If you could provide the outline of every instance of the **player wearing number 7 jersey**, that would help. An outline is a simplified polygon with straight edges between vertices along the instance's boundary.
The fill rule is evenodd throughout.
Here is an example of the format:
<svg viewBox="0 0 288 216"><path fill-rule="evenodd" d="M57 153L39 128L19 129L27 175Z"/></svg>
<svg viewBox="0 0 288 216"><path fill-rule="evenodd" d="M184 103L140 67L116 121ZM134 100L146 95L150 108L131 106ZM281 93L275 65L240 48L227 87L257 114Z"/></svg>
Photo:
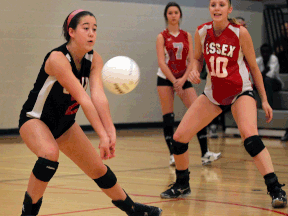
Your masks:
<svg viewBox="0 0 288 216"><path fill-rule="evenodd" d="M231 110L241 135L246 150L250 155L261 174L264 178L268 192L272 199L272 207L283 207L287 205L287 201L286 192L282 189L274 170L269 152L258 135L257 124L257 111L256 104L249 79L249 67L262 101L262 107L266 114L267 122L272 121L272 110L268 103L264 87L261 73L257 65L252 40L246 28L237 24L232 20L228 20L228 16L232 11L231 0L210 0L209 9L213 22L206 23L198 27L195 33L195 46L193 66L192 70L189 75L191 83L200 83L200 74L203 64L203 58L205 58L209 72L205 89L203 94L196 99L184 116L174 135L173 145L177 170L181 171L174 185L169 189L161 194L162 197L176 197L186 196L185 191L190 190L188 169L189 163L188 150L188 143L195 134L204 127L225 109L231 106ZM244 58L248 60L245 63Z"/></svg>
<svg viewBox="0 0 288 216"><path fill-rule="evenodd" d="M188 81L188 74L192 67L193 51L193 43L191 34L181 29L180 28L179 23L182 16L182 12L180 6L174 2L169 2L166 6L164 12L164 16L168 27L158 35L156 45L159 68L157 74L157 88L161 104L161 108L163 116L163 123L164 135L166 143L170 152L170 165L174 167L175 163L173 153L171 146L174 130L174 109L173 105L175 91L188 109L197 97L196 91L190 81ZM208 151L207 142L207 132L206 127L197 133L197 135L201 148L202 158L201 156L202 164L204 165L208 164L217 159L221 156L221 153L216 153Z"/></svg>

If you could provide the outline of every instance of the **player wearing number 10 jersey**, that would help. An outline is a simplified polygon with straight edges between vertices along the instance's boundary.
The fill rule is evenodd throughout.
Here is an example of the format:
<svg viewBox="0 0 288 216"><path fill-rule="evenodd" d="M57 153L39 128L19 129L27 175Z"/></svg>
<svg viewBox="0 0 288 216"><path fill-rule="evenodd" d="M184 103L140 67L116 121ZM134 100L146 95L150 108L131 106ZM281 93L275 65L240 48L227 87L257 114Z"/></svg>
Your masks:
<svg viewBox="0 0 288 216"><path fill-rule="evenodd" d="M272 109L267 100L261 73L256 62L256 58L252 40L250 35L246 28L237 24L234 19L228 19L228 15L232 12L233 8L230 0L210 0L209 5L209 11L213 22L206 23L198 27L195 33L195 44L193 66L189 76L190 81L197 84L201 82L199 73L202 69L204 57L205 59L209 73L204 93L197 98L187 111L179 125L174 135L173 145L176 165L177 169L182 170L181 175L177 176L176 182L173 187L162 193L170 198L181 197L186 196L185 191L190 191L189 182L189 174L184 175L183 170L188 170L189 164L188 143L199 130L208 124L226 108L231 106L231 111L240 132L245 149L252 158L257 168L263 177L266 185L268 193L272 199L272 206L277 208L287 206L287 200L286 192L281 189L284 185L280 184L274 170L270 154L258 134L257 121L257 110L256 103L249 78L249 71L244 59L244 55L251 70L251 74L262 102L262 107L265 113L267 123L271 121L273 116Z"/></svg>
<svg viewBox="0 0 288 216"><path fill-rule="evenodd" d="M211 72L207 75L207 83L204 92L210 101L218 105L230 105L235 101L238 95L246 91L252 90L252 86L249 77L249 68L246 61L244 59L244 55L239 45L240 44L239 40L240 26L236 24L230 23L218 37L214 35L213 26L213 22L208 22L198 27L198 30L201 42L204 57L206 62L207 71Z"/></svg>

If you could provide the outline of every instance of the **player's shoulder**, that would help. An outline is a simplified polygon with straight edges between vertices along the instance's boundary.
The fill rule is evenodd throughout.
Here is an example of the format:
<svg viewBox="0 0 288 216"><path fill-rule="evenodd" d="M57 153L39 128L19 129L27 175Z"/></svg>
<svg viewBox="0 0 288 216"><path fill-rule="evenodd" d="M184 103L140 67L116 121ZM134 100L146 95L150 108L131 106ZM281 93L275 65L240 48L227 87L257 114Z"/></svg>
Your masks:
<svg viewBox="0 0 288 216"><path fill-rule="evenodd" d="M68 57L64 55L61 51L53 50L48 57L45 63L45 72L50 75L53 76L54 76L61 73L65 70L67 69L71 69L71 66Z"/></svg>
<svg viewBox="0 0 288 216"><path fill-rule="evenodd" d="M246 31L248 30L244 27L238 24L231 22L230 22L227 28L231 31L230 32L232 32L238 36L238 38L240 33L241 35L241 31L246 30ZM227 32L229 33L229 31Z"/></svg>
<svg viewBox="0 0 288 216"><path fill-rule="evenodd" d="M101 56L97 51L93 51L92 66L97 63L99 63L103 64L103 60Z"/></svg>
<svg viewBox="0 0 288 216"><path fill-rule="evenodd" d="M197 29L198 31L204 29L212 28L213 26L213 21L209 21L211 22L207 22L202 24L197 27Z"/></svg>
<svg viewBox="0 0 288 216"><path fill-rule="evenodd" d="M164 37L162 33L159 33L157 36L157 42L163 42L165 37Z"/></svg>
<svg viewBox="0 0 288 216"><path fill-rule="evenodd" d="M49 56L49 61L57 62L57 60L58 60L62 61L60 60L67 59L67 61L69 57L67 57L67 55L68 51L66 47L66 43L65 43L60 46L51 50L47 55L48 58Z"/></svg>
<svg viewBox="0 0 288 216"><path fill-rule="evenodd" d="M191 34L190 33L182 29L179 29L180 33L181 34L182 34L186 37L187 37Z"/></svg>
<svg viewBox="0 0 288 216"><path fill-rule="evenodd" d="M241 36L246 36L250 35L248 31L245 27L241 26L239 26L240 37Z"/></svg>
<svg viewBox="0 0 288 216"><path fill-rule="evenodd" d="M55 50L51 51L51 52L48 59L49 59L49 63L55 64L59 62L66 61L68 60L66 56L65 56L63 52L56 50Z"/></svg>
<svg viewBox="0 0 288 216"><path fill-rule="evenodd" d="M165 29L157 35L157 41L164 41L166 37L167 39L169 32L167 28Z"/></svg>
<svg viewBox="0 0 288 216"><path fill-rule="evenodd" d="M167 28L165 29L158 34L159 35L165 36L165 35L169 34L169 32Z"/></svg>

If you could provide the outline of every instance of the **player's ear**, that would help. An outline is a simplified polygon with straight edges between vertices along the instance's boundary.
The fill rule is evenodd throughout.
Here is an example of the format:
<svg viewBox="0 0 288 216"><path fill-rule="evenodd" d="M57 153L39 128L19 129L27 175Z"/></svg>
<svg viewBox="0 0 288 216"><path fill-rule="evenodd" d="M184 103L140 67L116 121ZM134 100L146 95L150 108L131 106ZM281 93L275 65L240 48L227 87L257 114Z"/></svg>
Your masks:
<svg viewBox="0 0 288 216"><path fill-rule="evenodd" d="M231 12L232 14L233 9L232 5L231 5L228 10L229 15Z"/></svg>
<svg viewBox="0 0 288 216"><path fill-rule="evenodd" d="M69 27L68 31L68 35L69 34L71 38L74 38L75 30L73 28Z"/></svg>

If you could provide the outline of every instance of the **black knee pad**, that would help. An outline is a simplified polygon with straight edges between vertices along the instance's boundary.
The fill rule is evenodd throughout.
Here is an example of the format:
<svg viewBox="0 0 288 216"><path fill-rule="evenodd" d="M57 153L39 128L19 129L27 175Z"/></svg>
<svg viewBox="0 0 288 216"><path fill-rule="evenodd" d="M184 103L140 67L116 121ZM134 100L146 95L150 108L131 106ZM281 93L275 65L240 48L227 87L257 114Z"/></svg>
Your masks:
<svg viewBox="0 0 288 216"><path fill-rule="evenodd" d="M171 149L172 147L172 153L176 155L180 155L184 153L188 150L188 143L185 143L177 142L174 140L172 140L172 144Z"/></svg>
<svg viewBox="0 0 288 216"><path fill-rule="evenodd" d="M258 155L265 147L265 146L262 141L258 135L253 136L249 137L244 140L244 146L246 150L251 156L252 157L254 157Z"/></svg>
<svg viewBox="0 0 288 216"><path fill-rule="evenodd" d="M34 176L38 179L44 182L49 182L51 178L52 178L56 171L58 167L59 163L57 162L51 161L47 159L40 157L39 157L35 164L35 165L32 172L33 172Z"/></svg>
<svg viewBox="0 0 288 216"><path fill-rule="evenodd" d="M104 165L107 167L107 171L105 175L97 179L93 179L97 184L100 188L105 189L107 189L111 188L117 183L117 179L115 175L107 165Z"/></svg>

